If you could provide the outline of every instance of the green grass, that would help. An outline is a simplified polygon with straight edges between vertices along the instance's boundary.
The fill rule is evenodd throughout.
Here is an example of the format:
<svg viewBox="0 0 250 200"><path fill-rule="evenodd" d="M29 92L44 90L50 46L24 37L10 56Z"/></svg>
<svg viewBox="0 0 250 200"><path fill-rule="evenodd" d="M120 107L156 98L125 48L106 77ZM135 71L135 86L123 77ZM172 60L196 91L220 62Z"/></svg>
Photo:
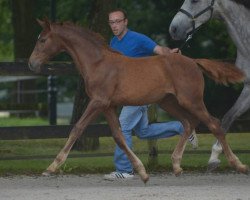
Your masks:
<svg viewBox="0 0 250 200"><path fill-rule="evenodd" d="M10 117L12 118L5 117L1 117L0 120L0 127L4 127L19 126L36 126L45 125L49 125L49 120L45 118L39 118L35 117L31 118L26 118ZM60 125L68 125L70 120L65 118L60 118L58 119L57 120L57 124Z"/></svg>
<svg viewBox="0 0 250 200"><path fill-rule="evenodd" d="M43 125L47 125L49 124L48 119L40 118L22 118L22 119L15 117L7 118L9 117L4 117L0 118L0 127L4 127L8 126L6 127L13 126L30 126Z"/></svg>
<svg viewBox="0 0 250 200"><path fill-rule="evenodd" d="M7 141L0 141L0 157L23 156L46 156L51 155L54 157L64 145L67 139L45 139L43 140L29 140ZM60 168L59 172L70 173L105 173L114 170L113 161L113 156L108 156L104 157L95 157L73 158L68 158L64 165ZM190 144L187 145L186 149L189 153L183 156L182 166L185 171L198 171L203 172L206 170L207 164L210 154L195 154L196 151L205 150L210 150L211 146L215 140L211 134L200 134L198 136L200 145L198 150L192 150ZM13 174L40 174L54 159L37 159L35 160L0 160L0 175ZM145 154L140 154L138 155L150 172L155 171L161 171L171 172L172 168L171 164L170 153L166 153L158 155L158 166L148 168L148 156ZM228 134L227 138L233 150L250 150L250 133L243 133L241 134ZM70 155L81 154L111 153L114 151L115 145L112 138L105 137L100 139L100 147L98 150L90 152L85 152L71 151ZM166 152L172 152L177 142L178 138L177 136L166 139L158 140L158 150ZM135 137L133 138L134 146L134 151L139 152L147 151L147 141L142 141ZM218 171L231 170L222 154L221 156L222 163ZM249 154L237 154L242 161L250 166L250 161Z"/></svg>

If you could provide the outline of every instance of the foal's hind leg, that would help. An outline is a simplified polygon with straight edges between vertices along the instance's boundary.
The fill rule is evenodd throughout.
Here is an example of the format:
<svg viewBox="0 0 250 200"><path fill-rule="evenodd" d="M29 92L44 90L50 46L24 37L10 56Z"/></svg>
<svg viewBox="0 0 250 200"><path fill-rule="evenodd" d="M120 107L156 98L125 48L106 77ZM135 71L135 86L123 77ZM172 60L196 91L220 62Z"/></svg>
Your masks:
<svg viewBox="0 0 250 200"><path fill-rule="evenodd" d="M243 173L247 173L248 171L248 166L242 164L238 158L232 151L225 138L225 135L223 130L220 125L219 121L210 115L205 107L204 103L202 102L191 102L193 103L185 108L187 109L197 117L200 121L204 123L215 136L219 141L221 144L225 155L230 165L236 168L236 170L237 170Z"/></svg>
<svg viewBox="0 0 250 200"><path fill-rule="evenodd" d="M207 125L210 131L213 132L213 133L218 140L222 146L224 153L228 161L231 166L236 168L236 170L242 173L247 173L248 171L248 166L241 163L241 162L238 158L232 151L226 140L223 129L220 126L217 120L216 120L211 117L213 119L210 119Z"/></svg>
<svg viewBox="0 0 250 200"><path fill-rule="evenodd" d="M109 109L105 110L104 114L111 128L113 137L118 146L126 153L133 166L133 168L137 171L144 183L145 183L148 181L149 177L142 163L139 158L135 155L127 145L123 136L121 130L119 123L119 121L116 115L114 107Z"/></svg>
<svg viewBox="0 0 250 200"><path fill-rule="evenodd" d="M250 108L250 84L245 82L244 87L239 97L231 109L226 113L222 119L221 125L225 132L227 132L229 128L235 119L243 114L244 112ZM218 167L220 163L220 162L219 158L218 158L222 151L222 148L220 144L217 139L217 142L213 145L212 150L212 152L210 158L208 162L208 170L211 171Z"/></svg>
<svg viewBox="0 0 250 200"><path fill-rule="evenodd" d="M102 103L97 101L93 101L92 99L86 109L86 110L79 120L76 124L71 131L68 139L65 145L56 157L55 159L43 174L44 175L48 175L56 171L65 161L71 149L77 138L79 138L83 132L83 131L92 120L100 113L100 109L102 108Z"/></svg>
<svg viewBox="0 0 250 200"><path fill-rule="evenodd" d="M179 140L177 144L171 157L172 159L173 170L175 175L177 176L181 174L183 170L182 171L181 164L182 156L185 149L187 139L191 133L191 131L195 128L198 123L197 119L188 114L189 113L179 105L176 99L173 95L167 95L159 104L159 106L168 113L181 121L184 127L184 132L182 136Z"/></svg>

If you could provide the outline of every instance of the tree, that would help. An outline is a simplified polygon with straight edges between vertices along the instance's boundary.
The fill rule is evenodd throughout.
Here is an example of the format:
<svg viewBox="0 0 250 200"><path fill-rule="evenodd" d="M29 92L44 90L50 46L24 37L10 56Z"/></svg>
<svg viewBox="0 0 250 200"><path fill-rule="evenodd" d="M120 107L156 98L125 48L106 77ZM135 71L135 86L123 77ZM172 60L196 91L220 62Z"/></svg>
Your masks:
<svg viewBox="0 0 250 200"><path fill-rule="evenodd" d="M34 1L26 0L12 0L12 19L14 31L14 54L16 59L19 59L28 58L33 50L36 39L35 30L36 21L33 14L35 6Z"/></svg>
<svg viewBox="0 0 250 200"><path fill-rule="evenodd" d="M110 10L112 10L116 5L116 0L94 0L92 3L91 7L91 11L89 17L89 28L96 32L100 33L107 41L111 35L110 30L107 24L107 16ZM81 77L78 83L77 91L75 97L73 112L71 123L76 123L80 117L83 113L86 107L89 100L85 91L84 86L84 81ZM73 147L74 149L81 150L94 150L98 148L99 146L99 138L87 138L87 137L83 135L80 139L78 139Z"/></svg>
<svg viewBox="0 0 250 200"><path fill-rule="evenodd" d="M16 61L20 60L24 60L28 58L30 56L34 46L36 39L35 29L36 21L33 14L34 12L35 5L35 1L25 0L12 0L12 21L14 33L14 57ZM27 81L21 81L18 83L21 90L29 90L34 89L35 83L34 85L34 80L29 80ZM17 103L24 103L26 104L33 103L34 99L29 95L20 95L20 102Z"/></svg>

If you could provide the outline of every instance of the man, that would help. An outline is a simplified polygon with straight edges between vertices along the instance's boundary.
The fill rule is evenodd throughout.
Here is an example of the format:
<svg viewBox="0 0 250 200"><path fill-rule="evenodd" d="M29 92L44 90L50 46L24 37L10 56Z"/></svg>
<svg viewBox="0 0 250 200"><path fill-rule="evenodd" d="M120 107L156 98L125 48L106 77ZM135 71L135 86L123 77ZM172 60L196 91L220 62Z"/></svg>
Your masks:
<svg viewBox="0 0 250 200"><path fill-rule="evenodd" d="M172 49L158 45L148 37L142 34L129 30L127 26L128 22L127 15L125 11L121 9L117 9L109 13L109 24L111 28L114 35L111 41L110 45L113 49L118 51L126 56L133 57L141 57L150 56L153 54L159 54L159 55L171 53L177 53L178 49ZM137 136L142 139L150 139L167 138L178 134L182 135L184 131L182 124L178 121L174 121L163 123L148 124L148 117L147 113L148 107L147 105L143 106L123 106L119 119L121 126L122 132L125 138L126 142L131 149L132 145L132 130L134 130ZM134 177L133 169L131 164L126 155L117 145L116 147L114 156L114 160L116 171L105 175L104 179L110 180L125 179L130 179ZM193 146L193 148L198 148L198 141L195 132L189 137L189 140Z"/></svg>

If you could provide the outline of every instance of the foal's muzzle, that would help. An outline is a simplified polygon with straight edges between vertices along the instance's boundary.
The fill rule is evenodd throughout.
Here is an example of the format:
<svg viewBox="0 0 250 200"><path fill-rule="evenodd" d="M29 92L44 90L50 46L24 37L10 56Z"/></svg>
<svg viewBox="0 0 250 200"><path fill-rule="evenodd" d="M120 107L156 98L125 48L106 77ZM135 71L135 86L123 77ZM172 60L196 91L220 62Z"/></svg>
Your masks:
<svg viewBox="0 0 250 200"><path fill-rule="evenodd" d="M28 65L29 69L34 72L37 73L39 73L41 70L41 65L39 63L35 62L33 62L29 60Z"/></svg>

